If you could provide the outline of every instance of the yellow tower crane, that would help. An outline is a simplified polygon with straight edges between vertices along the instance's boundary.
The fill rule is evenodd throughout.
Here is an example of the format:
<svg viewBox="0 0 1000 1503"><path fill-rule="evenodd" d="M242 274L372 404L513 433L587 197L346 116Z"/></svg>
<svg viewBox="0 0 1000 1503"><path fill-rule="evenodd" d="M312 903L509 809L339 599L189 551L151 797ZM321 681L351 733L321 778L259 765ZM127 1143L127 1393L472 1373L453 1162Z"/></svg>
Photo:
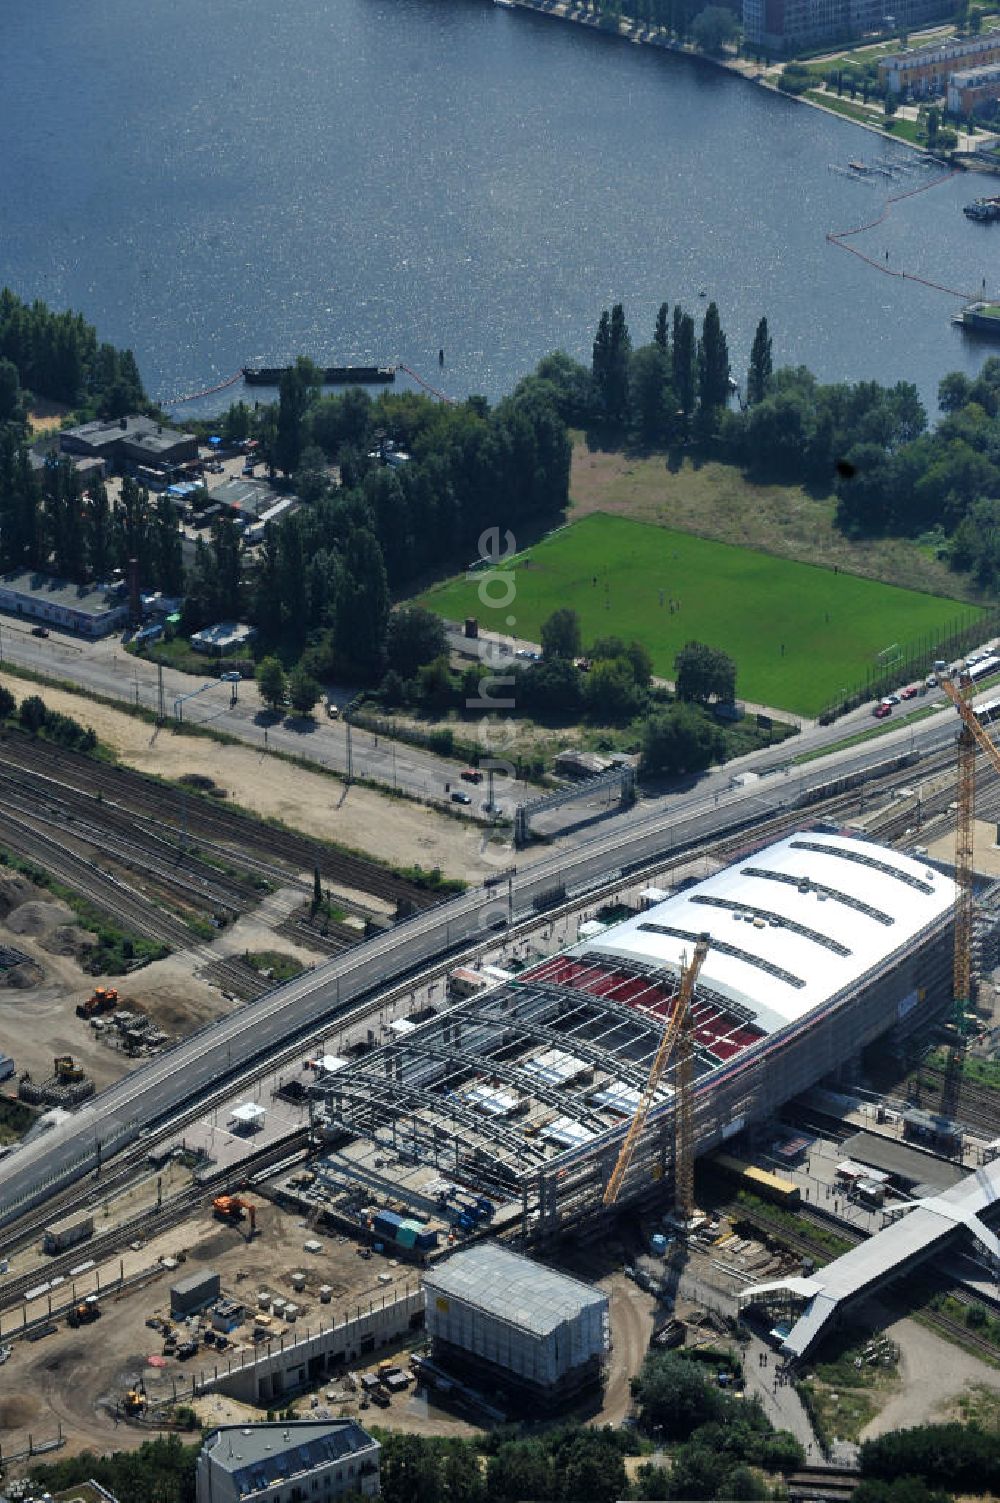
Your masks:
<svg viewBox="0 0 1000 1503"><path fill-rule="evenodd" d="M692 1083L693 1029L690 1005L696 981L708 949L710 937L706 934L699 937L690 965L684 957L680 984L674 1008L666 1026L651 1067L648 1079L603 1196L603 1204L607 1207L615 1203L652 1106L659 1083L676 1047L679 1052L675 1074L675 1198L678 1215L686 1222L690 1217L693 1206L693 1164L694 1160Z"/></svg>
<svg viewBox="0 0 1000 1503"><path fill-rule="evenodd" d="M950 1046L941 1103L942 1113L950 1116L956 1110L964 1051L965 1015L972 1002L973 985L972 964L974 908L974 870L973 866L976 775L975 760L977 748L984 750L994 769L1000 774L1000 752L977 717L966 696L972 686L968 678L956 680L946 673L940 676L941 686L959 714L962 724L958 740L958 777L956 827L953 980L953 992L955 1036Z"/></svg>

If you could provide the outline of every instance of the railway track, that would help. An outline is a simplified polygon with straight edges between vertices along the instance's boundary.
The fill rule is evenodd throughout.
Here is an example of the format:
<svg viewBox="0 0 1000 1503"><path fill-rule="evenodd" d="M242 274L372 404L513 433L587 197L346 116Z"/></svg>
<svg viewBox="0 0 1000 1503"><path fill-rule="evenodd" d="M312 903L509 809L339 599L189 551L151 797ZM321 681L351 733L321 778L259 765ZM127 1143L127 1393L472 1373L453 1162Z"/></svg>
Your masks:
<svg viewBox="0 0 1000 1503"><path fill-rule="evenodd" d="M820 1254L830 1260L834 1256L824 1244L792 1230L787 1224L760 1211L737 1202L725 1207L725 1214L731 1221L750 1224L767 1236L801 1254L814 1259ZM865 1239L863 1235L848 1227L844 1227L838 1222L832 1225L823 1218L797 1209L796 1214L801 1220L833 1233L852 1245L856 1245Z"/></svg>
<svg viewBox="0 0 1000 1503"><path fill-rule="evenodd" d="M957 1107L955 1113L956 1118L967 1126L981 1129L994 1137L1000 1134L1000 1092L963 1077L960 1083ZM923 1064L918 1071L919 1078L932 1080L932 1100L936 1102L940 1099L945 1080L945 1072Z"/></svg>
<svg viewBox="0 0 1000 1503"><path fill-rule="evenodd" d="M366 858L338 850L325 843L263 823L235 808L215 806L209 799L123 767L109 767L90 757L10 732L3 738L4 758L8 768L12 766L93 799L98 794L131 815L154 819L160 830L174 828L179 834L184 826L199 845L211 840L231 861L235 850L242 862L248 853L260 857L274 872L276 856L290 863L294 872L310 872L317 866L323 879L396 903L402 900L416 908L426 908L438 901L436 894Z"/></svg>
<svg viewBox="0 0 1000 1503"><path fill-rule="evenodd" d="M220 988L247 1001L257 998L270 986L240 958L215 954L199 941L193 930L183 921L111 873L104 872L91 861L70 849L66 844L35 828L32 822L0 806L0 842L26 861L37 863L58 880L79 893L127 932L175 950L193 953L205 976Z"/></svg>
<svg viewBox="0 0 1000 1503"><path fill-rule="evenodd" d="M140 1235L145 1239L163 1232L218 1195L230 1192L277 1162L282 1162L305 1149L309 1130L303 1129L280 1141L260 1150L213 1184L210 1190L197 1184L187 1187L158 1207L151 1206L129 1221L95 1235L25 1274L6 1279L0 1287L0 1309L10 1309L21 1303L28 1291L55 1278L69 1279L70 1270L86 1261L99 1262L117 1253ZM34 1225L34 1236L39 1239L54 1217L51 1212ZM102 1185L102 1198L108 1199L109 1184ZM21 1247L29 1239L21 1237Z"/></svg>

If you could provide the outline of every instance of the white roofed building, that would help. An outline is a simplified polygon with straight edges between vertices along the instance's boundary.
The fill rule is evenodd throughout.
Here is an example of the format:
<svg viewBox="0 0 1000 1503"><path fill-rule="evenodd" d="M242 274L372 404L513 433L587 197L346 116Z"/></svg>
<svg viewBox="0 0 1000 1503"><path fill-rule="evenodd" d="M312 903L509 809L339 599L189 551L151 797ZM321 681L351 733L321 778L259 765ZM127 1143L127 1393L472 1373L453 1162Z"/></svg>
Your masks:
<svg viewBox="0 0 1000 1503"><path fill-rule="evenodd" d="M488 991L463 998L334 1077L326 1090L326 1111L333 1130L384 1142L404 1133L410 1158L436 1166L443 1152L455 1176L498 1201L520 1206L524 1232L544 1237L596 1211L675 1002L682 968L703 934L709 943L692 1002L696 1147L706 1153L753 1121L770 1117L796 1094L856 1064L862 1049L886 1034L901 1036L948 1005L954 881L938 867L864 839L819 828L799 831L748 854L701 882L649 906ZM618 1200L663 1199L672 1174L675 1096L669 1067ZM501 1116L496 1104L510 1100L517 1109Z"/></svg>

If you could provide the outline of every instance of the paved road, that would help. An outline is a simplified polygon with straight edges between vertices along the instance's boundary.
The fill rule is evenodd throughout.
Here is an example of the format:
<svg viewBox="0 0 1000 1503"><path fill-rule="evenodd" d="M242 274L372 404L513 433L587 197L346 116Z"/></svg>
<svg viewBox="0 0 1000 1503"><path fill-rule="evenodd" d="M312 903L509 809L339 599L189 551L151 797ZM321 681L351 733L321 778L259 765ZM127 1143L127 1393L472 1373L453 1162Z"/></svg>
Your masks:
<svg viewBox="0 0 1000 1503"><path fill-rule="evenodd" d="M221 731L260 750L265 748L308 759L320 767L340 773L348 769L348 727L342 719L331 722L320 708L315 716L284 720L266 709L252 680L233 685L213 675L203 679L165 667L163 671L163 707L167 717ZM116 637L88 643L53 629L47 639L33 638L29 628L0 617L0 665L5 662L72 683L81 690L157 712L161 704L157 665L126 653ZM446 800L445 784L462 789L459 775L465 764L358 728L350 728L353 776L373 780L417 797ZM512 791L504 788L505 799L529 797L529 785L518 783ZM486 796L485 786L469 789L476 814Z"/></svg>
<svg viewBox="0 0 1000 1503"><path fill-rule="evenodd" d="M231 705L232 686L210 676L203 680L169 669L163 669L165 714L217 729L260 749L264 746L306 758L327 769L342 772L347 768L347 728L342 720L277 721L262 705L253 682L240 683L237 702ZM48 639L33 638L27 625L0 617L0 660L71 682L83 691L157 710L159 706L159 683L156 665L125 653L115 637L91 644L53 629ZM352 730L352 773L423 798L445 798L444 783L454 785L463 764L367 731ZM735 771L774 772L805 752L833 746L855 733L873 728L869 707L862 707L828 727L810 726L784 748L765 748L700 779L699 792L723 795ZM880 748L911 740L920 747L943 742L948 738L939 723L955 719L948 714L943 694L934 694L912 702L918 708L938 703L945 713L891 731L871 745ZM498 777L495 798L508 808L534 791L522 783L507 788ZM900 720L910 706L898 706L893 714ZM649 800L645 800L631 818L641 818ZM473 790L477 808L486 793Z"/></svg>

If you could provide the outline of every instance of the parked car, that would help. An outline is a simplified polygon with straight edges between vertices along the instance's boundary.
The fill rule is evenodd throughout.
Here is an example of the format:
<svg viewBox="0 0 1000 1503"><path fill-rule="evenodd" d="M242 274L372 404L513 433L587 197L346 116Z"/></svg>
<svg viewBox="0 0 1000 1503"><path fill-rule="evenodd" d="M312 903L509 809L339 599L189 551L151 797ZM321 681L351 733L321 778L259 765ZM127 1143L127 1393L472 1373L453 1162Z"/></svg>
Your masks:
<svg viewBox="0 0 1000 1503"><path fill-rule="evenodd" d="M874 707L872 713L875 718L879 719L883 719L891 715L892 711L892 706L884 702Z"/></svg>
<svg viewBox="0 0 1000 1503"><path fill-rule="evenodd" d="M474 784L479 784L483 779L483 773L477 769L467 769L462 771L460 775L462 780Z"/></svg>
<svg viewBox="0 0 1000 1503"><path fill-rule="evenodd" d="M34 636L40 638L46 638L50 635L48 629L40 625L32 628L30 633Z"/></svg>
<svg viewBox="0 0 1000 1503"><path fill-rule="evenodd" d="M451 791L451 801L463 805L471 805L472 801L471 797L462 790Z"/></svg>

